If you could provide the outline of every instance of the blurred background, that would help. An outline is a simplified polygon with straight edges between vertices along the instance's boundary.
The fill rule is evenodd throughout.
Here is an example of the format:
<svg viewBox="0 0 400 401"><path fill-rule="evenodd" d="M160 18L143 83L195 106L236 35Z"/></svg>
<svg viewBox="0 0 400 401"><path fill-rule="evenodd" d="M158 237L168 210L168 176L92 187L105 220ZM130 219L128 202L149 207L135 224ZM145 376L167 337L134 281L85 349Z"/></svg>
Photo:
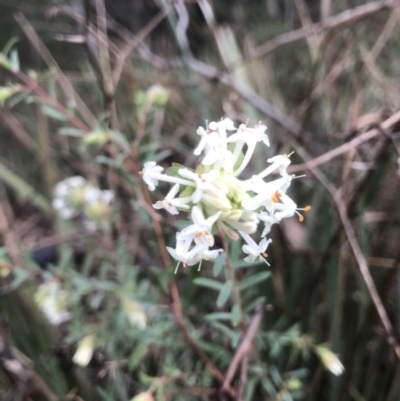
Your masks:
<svg viewBox="0 0 400 401"><path fill-rule="evenodd" d="M0 0L0 107L0 399L6 401L88 400L120 401L217 400L400 401L400 231L399 139L400 119L400 1L327 0L175 0ZM154 210L151 204L162 198L166 188L150 193L138 174L146 161L153 160L165 168L176 162L193 168L198 162L192 151L198 145L197 127L226 116L237 123L266 123L271 147L257 150L248 174L263 170L269 157L294 151L289 173L307 175L293 183L288 193L300 207L313 206L302 224L294 217L272 227L269 265L243 263L241 245L217 234L217 243L227 251L214 262L204 261L199 272L197 266L176 269L164 246L174 246L175 232L187 224L185 212L175 216ZM79 190L96 187L94 204L83 205ZM62 197L66 188L77 190L68 202ZM76 176L86 177L73 182L65 179Z"/></svg>

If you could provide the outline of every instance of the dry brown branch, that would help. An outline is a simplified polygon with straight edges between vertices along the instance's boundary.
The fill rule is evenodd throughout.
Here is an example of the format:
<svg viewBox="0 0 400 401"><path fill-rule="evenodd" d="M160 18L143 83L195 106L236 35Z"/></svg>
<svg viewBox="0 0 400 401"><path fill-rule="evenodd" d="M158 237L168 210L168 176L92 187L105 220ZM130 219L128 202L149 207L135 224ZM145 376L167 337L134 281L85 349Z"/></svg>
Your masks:
<svg viewBox="0 0 400 401"><path fill-rule="evenodd" d="M19 388L20 396L15 398L15 400L20 399L35 399L40 393L40 398L49 401L58 401L59 399L36 372L32 362L23 354L17 349L8 345L0 335L0 365L2 369L12 381ZM35 394L34 398L30 397Z"/></svg>
<svg viewBox="0 0 400 401"><path fill-rule="evenodd" d="M334 191L332 188L330 191L337 207L342 224L351 248L358 265L363 278L376 309L380 319L388 337L388 342L393 348L398 359L400 360L400 347L394 335L394 332L388 316L378 292L368 267L365 257L362 252L346 210L340 191Z"/></svg>
<svg viewBox="0 0 400 401"><path fill-rule="evenodd" d="M5 197L6 195L2 192L0 200L0 233L7 248L8 253L12 262L16 266L21 266L22 260L20 251L17 239L14 234L11 227L10 220L12 217L12 212L9 204Z"/></svg>
<svg viewBox="0 0 400 401"><path fill-rule="evenodd" d="M265 305L263 305L258 307L245 334L244 335L240 344L229 366L224 379L222 387L222 391L226 391L229 386L238 367L240 363L248 354L250 350L252 342L256 334L265 312Z"/></svg>
<svg viewBox="0 0 400 401"><path fill-rule="evenodd" d="M152 31L163 19L167 16L171 9L171 7L167 7L159 12L156 16L145 25L138 35L132 37L125 45L118 55L115 64L114 70L112 74L112 82L114 83L114 87L117 87L119 81L121 76L124 64L126 59L134 50Z"/></svg>
<svg viewBox="0 0 400 401"><path fill-rule="evenodd" d="M287 44L292 43L315 34L324 34L326 36L336 30L341 29L347 26L352 26L360 20L371 16L385 9L398 7L400 4L398 0L387 0L385 1L369 3L343 12L328 18L319 23L314 24L280 35L258 47L254 52L249 59L244 61L247 62L267 54Z"/></svg>
<svg viewBox="0 0 400 401"><path fill-rule="evenodd" d="M94 126L97 120L96 119L83 101L76 92L70 82L65 76L63 72L32 26L24 16L22 13L16 13L15 18L28 39L37 52L43 59L54 74L57 81L67 97L72 104L76 104L76 109L81 115L85 121L90 126Z"/></svg>
<svg viewBox="0 0 400 401"><path fill-rule="evenodd" d="M245 391L247 382L248 372L248 356L246 355L243 359L241 365L241 369L239 385L237 399L237 401L243 401L244 399Z"/></svg>
<svg viewBox="0 0 400 401"><path fill-rule="evenodd" d="M381 123L381 131L379 128L374 128L358 136L352 140L314 159L310 160L305 163L291 166L288 168L288 172L293 173L306 170L312 170L319 166L319 165L324 164L333 159L345 153L351 149L357 147L363 143L372 139L379 135L382 131L382 130L387 131L388 130L400 121L400 111L399 111Z"/></svg>
<svg viewBox="0 0 400 401"><path fill-rule="evenodd" d="M27 133L18 120L9 110L3 109L0 112L0 122L11 131L18 140L29 150L33 153L41 160L43 156L38 146L31 136Z"/></svg>

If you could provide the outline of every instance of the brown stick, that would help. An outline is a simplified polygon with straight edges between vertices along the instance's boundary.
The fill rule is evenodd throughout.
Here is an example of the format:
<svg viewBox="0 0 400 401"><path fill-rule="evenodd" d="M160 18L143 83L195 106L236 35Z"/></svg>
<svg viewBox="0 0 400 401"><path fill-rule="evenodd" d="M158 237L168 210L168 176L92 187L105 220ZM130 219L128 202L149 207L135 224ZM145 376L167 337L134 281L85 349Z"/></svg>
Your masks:
<svg viewBox="0 0 400 401"><path fill-rule="evenodd" d="M387 8L394 8L400 6L399 1L393 0L384 1L369 3L343 12L331 17L327 18L321 22L303 27L278 36L268 41L257 48L249 59L244 61L247 62L265 55L277 49L282 46L302 39L315 34L324 34L326 36L334 30L348 26L353 25L360 20L371 16Z"/></svg>
<svg viewBox="0 0 400 401"><path fill-rule="evenodd" d="M291 173L307 170L313 170L318 166L327 162L345 153L351 149L356 147L367 141L371 140L380 134L384 131L388 130L400 121L400 110L386 120L381 124L382 130L374 128L358 136L352 140L316 158L305 163L291 166L288 168L288 172Z"/></svg>
<svg viewBox="0 0 400 401"><path fill-rule="evenodd" d="M339 191L335 191L332 195L339 212L340 218L352 251L357 262L362 276L375 306L380 319L388 336L388 342L393 348L398 359L400 360L400 347L394 335L394 332L388 316L371 275L365 258L362 252L349 218L341 195Z"/></svg>
<svg viewBox="0 0 400 401"><path fill-rule="evenodd" d="M229 386L232 379L240 363L248 354L250 350L253 339L256 333L264 315L265 310L265 306L263 305L258 307L246 332L243 337L241 342L229 366L224 379L222 387L222 391L226 391Z"/></svg>

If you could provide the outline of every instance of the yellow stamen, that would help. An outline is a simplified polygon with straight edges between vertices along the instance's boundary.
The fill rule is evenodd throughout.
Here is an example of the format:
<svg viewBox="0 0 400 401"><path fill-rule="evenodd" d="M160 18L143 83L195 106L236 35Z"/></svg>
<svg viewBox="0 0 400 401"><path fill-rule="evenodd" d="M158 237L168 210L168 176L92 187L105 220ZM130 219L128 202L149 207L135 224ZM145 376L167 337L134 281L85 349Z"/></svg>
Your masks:
<svg viewBox="0 0 400 401"><path fill-rule="evenodd" d="M267 256L268 258L268 254L265 252L261 254L266 258Z"/></svg>
<svg viewBox="0 0 400 401"><path fill-rule="evenodd" d="M311 210L311 206L310 205L306 205L308 206L304 207L304 211L306 212L310 210Z"/></svg>
<svg viewBox="0 0 400 401"><path fill-rule="evenodd" d="M304 221L304 216L300 214L299 215L299 221L302 222Z"/></svg>
<svg viewBox="0 0 400 401"><path fill-rule="evenodd" d="M272 195L271 200L276 203L280 202L279 201L279 199L282 195L278 192L276 192Z"/></svg>

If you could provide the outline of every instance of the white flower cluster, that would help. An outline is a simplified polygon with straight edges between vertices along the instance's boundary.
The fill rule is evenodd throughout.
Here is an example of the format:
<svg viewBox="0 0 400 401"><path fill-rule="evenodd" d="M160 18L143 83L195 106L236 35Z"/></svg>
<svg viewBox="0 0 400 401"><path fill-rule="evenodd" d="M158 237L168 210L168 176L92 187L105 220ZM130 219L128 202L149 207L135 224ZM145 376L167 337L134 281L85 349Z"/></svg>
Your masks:
<svg viewBox="0 0 400 401"><path fill-rule="evenodd" d="M59 325L69 320L70 318L70 313L66 309L66 305L68 298L68 293L61 288L61 284L57 281L51 280L40 285L35 295L35 301L44 314L51 324L55 325Z"/></svg>
<svg viewBox="0 0 400 401"><path fill-rule="evenodd" d="M52 204L59 214L62 219L69 220L81 216L84 227L90 231L94 231L100 227L106 226L111 212L111 205L114 198L113 192L109 190L101 190L88 182L82 176L72 176L58 183L55 188L55 196Z"/></svg>
<svg viewBox="0 0 400 401"><path fill-rule="evenodd" d="M286 170L290 163L290 155L278 155L267 160L270 165L260 173L246 180L240 180L238 177L248 164L254 152L257 143L262 142L269 147L269 140L265 132L266 126L259 124L252 128L242 124L236 129L230 119L226 118L218 122L211 122L206 129L199 127L197 133L200 137L200 143L194 151L195 155L205 155L195 171L176 164L164 173L164 169L153 161L146 162L141 175L152 192L161 180L174 184L164 200L156 202L153 206L157 209L165 209L172 214L178 214L180 210L190 212L192 224L176 234L176 248L166 248L174 258L185 265L195 265L203 259L215 259L223 249L210 249L214 244L213 228L216 227L236 241L241 236L246 243L242 249L248 255L244 260L251 263L257 258L265 260L267 247L272 240L266 238L273 224L283 219L297 214L302 222L304 218L298 211L308 211L310 206L300 210L286 192L294 176L288 174ZM265 225L258 245L249 235L255 233L260 221ZM267 182L263 180L273 172L279 172L280 178Z"/></svg>

